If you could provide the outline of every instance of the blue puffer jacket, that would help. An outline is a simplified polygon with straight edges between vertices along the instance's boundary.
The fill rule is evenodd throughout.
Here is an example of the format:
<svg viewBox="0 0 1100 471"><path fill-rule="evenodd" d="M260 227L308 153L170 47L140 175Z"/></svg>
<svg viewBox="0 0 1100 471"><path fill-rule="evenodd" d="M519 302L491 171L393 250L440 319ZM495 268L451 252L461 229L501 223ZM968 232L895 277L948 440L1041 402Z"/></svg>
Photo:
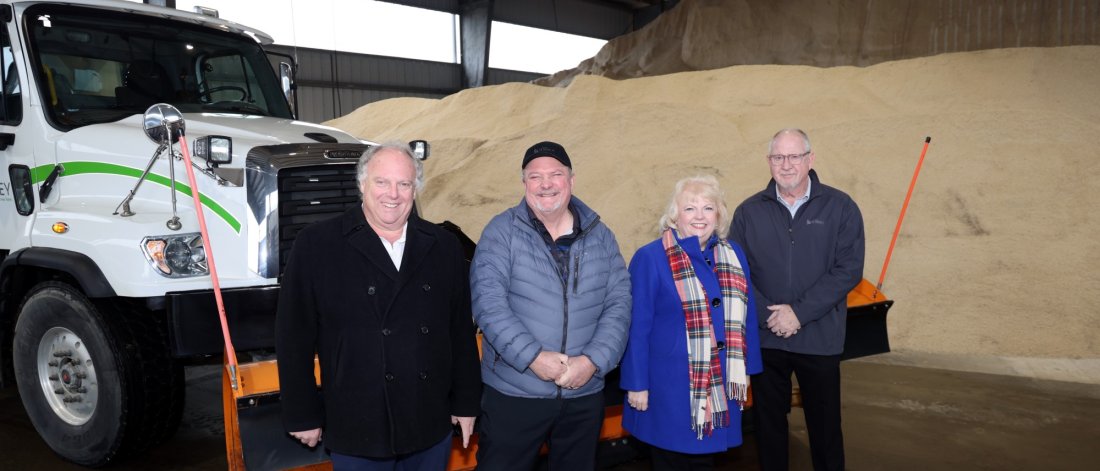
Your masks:
<svg viewBox="0 0 1100 471"><path fill-rule="evenodd" d="M471 282L474 319L483 332L482 377L485 384L507 395L530 398L578 397L600 392L604 384L603 375L616 367L624 351L630 321L631 301L629 276L615 237L594 212L574 196L570 201L580 218L581 233L571 247L569 255L570 274L564 283L549 248L531 222L525 201L493 218L483 231L472 263ZM575 390L560 389L554 383L539 379L528 367L543 350L565 353L570 356L587 355L599 370L587 384Z"/></svg>

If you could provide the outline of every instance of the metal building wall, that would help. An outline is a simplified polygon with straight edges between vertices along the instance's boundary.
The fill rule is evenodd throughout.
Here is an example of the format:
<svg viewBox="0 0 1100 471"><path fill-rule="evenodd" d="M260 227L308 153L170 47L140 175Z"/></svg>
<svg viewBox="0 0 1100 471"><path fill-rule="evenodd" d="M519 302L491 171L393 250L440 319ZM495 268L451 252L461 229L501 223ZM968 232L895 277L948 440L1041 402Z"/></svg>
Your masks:
<svg viewBox="0 0 1100 471"><path fill-rule="evenodd" d="M272 45L268 50L294 56L297 63L298 119L314 122L324 122L347 114L366 104L384 99L408 96L430 98L440 98L463 90L464 69L462 65L391 57L277 45ZM605 39L610 39L636 28L637 14L643 10L623 7L621 3L589 0L493 0L492 20ZM545 76L541 74L489 68L484 84L491 85L513 82L527 82ZM462 0L386 0L395 3L458 14L462 5ZM273 56L273 67L280 61ZM664 0L671 5L676 3L671 0Z"/></svg>
<svg viewBox="0 0 1100 471"><path fill-rule="evenodd" d="M546 76L546 74L535 73L502 69L489 69L487 80L487 85L495 85L513 82L529 82Z"/></svg>
<svg viewBox="0 0 1100 471"><path fill-rule="evenodd" d="M429 61L277 45L271 45L266 50L295 57L298 67L296 74L299 119L312 122L323 122L348 114L366 104L390 98L403 97L441 98L462 90L462 65ZM490 69L487 80L489 84L530 81L545 75L511 70ZM277 68L280 57L272 56L273 66Z"/></svg>

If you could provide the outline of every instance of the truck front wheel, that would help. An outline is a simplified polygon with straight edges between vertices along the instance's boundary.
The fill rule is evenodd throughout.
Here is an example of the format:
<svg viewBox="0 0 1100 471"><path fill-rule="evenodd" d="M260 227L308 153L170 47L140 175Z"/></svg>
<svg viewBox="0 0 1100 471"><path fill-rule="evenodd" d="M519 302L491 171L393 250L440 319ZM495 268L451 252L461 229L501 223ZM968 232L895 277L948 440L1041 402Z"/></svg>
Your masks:
<svg viewBox="0 0 1100 471"><path fill-rule="evenodd" d="M67 460L86 466L102 466L120 454L142 450L169 437L178 425L183 405L182 369L168 357L162 323L153 314L121 301L93 302L65 283L47 282L36 286L24 300L16 323L13 341L13 360L20 396L32 423L40 435L53 450Z"/></svg>

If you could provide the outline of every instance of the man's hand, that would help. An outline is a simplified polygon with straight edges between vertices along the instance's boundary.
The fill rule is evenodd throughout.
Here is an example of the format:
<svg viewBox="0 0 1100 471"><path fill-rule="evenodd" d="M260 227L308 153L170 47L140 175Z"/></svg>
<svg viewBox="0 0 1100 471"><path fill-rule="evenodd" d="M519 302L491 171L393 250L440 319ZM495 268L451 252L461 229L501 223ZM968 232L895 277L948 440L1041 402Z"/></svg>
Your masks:
<svg viewBox="0 0 1100 471"><path fill-rule="evenodd" d="M779 305L770 305L766 307L772 312L767 321L768 328L776 335L782 338L788 338L797 333L801 326L801 324L790 305L784 304Z"/></svg>
<svg viewBox="0 0 1100 471"><path fill-rule="evenodd" d="M562 353L547 351L542 351L530 365L529 367L538 377L544 381L557 381L567 369L567 365L568 357Z"/></svg>
<svg viewBox="0 0 1100 471"><path fill-rule="evenodd" d="M639 411L646 411L648 408L648 390L641 391L627 391L627 401L629 406Z"/></svg>
<svg viewBox="0 0 1100 471"><path fill-rule="evenodd" d="M475 421L475 417L460 417L451 415L451 419L452 425L456 424L460 427L462 436L463 448L467 448L469 443L469 439L473 431Z"/></svg>
<svg viewBox="0 0 1100 471"><path fill-rule="evenodd" d="M558 386L568 389L576 389L582 386L588 382L596 372L596 367L586 354L577 356L568 357L567 363L568 367L563 375L562 375L555 381Z"/></svg>
<svg viewBox="0 0 1100 471"><path fill-rule="evenodd" d="M317 428L312 430L292 432L289 434L302 443L311 448L315 447L321 440L322 432L322 428Z"/></svg>

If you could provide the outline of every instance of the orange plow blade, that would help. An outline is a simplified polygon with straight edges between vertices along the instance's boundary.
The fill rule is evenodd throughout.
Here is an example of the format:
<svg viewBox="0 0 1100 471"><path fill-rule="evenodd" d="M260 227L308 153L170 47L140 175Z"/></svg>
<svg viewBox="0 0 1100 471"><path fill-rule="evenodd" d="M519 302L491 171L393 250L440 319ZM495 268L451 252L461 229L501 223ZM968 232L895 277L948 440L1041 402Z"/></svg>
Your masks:
<svg viewBox="0 0 1100 471"><path fill-rule="evenodd" d="M890 351L887 327L887 312L894 303L866 279L862 279L858 285L847 294L847 327L844 352L841 359L844 360L888 352Z"/></svg>

